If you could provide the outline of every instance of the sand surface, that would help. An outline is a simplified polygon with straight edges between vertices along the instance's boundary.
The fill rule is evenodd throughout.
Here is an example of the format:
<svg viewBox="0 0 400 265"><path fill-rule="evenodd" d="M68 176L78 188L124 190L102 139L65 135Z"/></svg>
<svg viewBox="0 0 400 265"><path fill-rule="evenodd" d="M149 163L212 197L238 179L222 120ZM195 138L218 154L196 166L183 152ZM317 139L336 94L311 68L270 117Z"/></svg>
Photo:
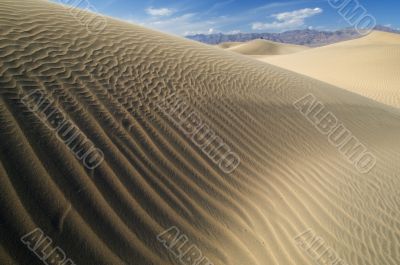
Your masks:
<svg viewBox="0 0 400 265"><path fill-rule="evenodd" d="M220 44L219 44L216 46L224 49L226 49L231 48L236 46L244 44L244 42L225 42Z"/></svg>
<svg viewBox="0 0 400 265"><path fill-rule="evenodd" d="M261 55L265 56L274 55L290 54L309 49L308 47L304 46L288 44L283 43L279 43L267 40L259 39L254 40L242 43L234 42L229 42L220 44L219 46L226 49L240 54L249 55Z"/></svg>
<svg viewBox="0 0 400 265"><path fill-rule="evenodd" d="M265 56L259 56L257 59L315 78L373 99L380 102L396 107L400 107L400 95L399 91L400 85L400 35L398 34L375 31L370 34L362 38L338 43L322 47L315 48L299 53L275 57Z"/></svg>
<svg viewBox="0 0 400 265"><path fill-rule="evenodd" d="M159 233L172 226L179 228L210 262L202 265L312 265L316 261L295 243L294 237L311 228L347 265L400 265L400 205L399 200L400 178L400 111L396 109L328 84L218 48L171 36L112 19L107 19L107 27L101 33L91 34L64 7L41 0L0 0L0 264L43 264L20 240L21 236L39 227L77 264L88 265L164 265L183 264L155 238ZM377 157L376 165L368 174L362 174L293 106L293 102L311 92ZM240 158L240 164L231 174L224 173L157 105L162 99L177 94ZM104 152L104 161L94 170L87 169L36 112L32 112L22 101L23 96L36 89L51 96L57 109L76 126L77 130ZM394 46L380 53L390 55L393 66L397 65ZM341 71L331 75L340 79ZM382 98L390 97L381 90Z"/></svg>

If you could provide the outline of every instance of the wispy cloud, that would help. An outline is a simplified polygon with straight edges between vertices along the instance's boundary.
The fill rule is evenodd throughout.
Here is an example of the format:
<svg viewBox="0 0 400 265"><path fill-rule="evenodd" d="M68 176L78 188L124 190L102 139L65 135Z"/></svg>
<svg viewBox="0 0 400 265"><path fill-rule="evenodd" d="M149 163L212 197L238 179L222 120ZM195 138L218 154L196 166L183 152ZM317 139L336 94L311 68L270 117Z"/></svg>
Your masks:
<svg viewBox="0 0 400 265"><path fill-rule="evenodd" d="M174 8L166 7L149 7L145 9L145 17L138 16L126 20L154 29L178 35L187 35L220 33L246 32L258 30L283 30L287 28L294 28L305 24L305 19L323 10L319 8L310 9L310 8L295 10L297 11L277 13L282 10L285 11L289 8L298 5L302 5L306 2L317 2L322 0L299 0L279 2L274 2L254 8L246 9L234 14L225 14L225 7L232 4L237 0L225 0L212 5L209 9L199 10L196 8L187 8L174 6ZM268 15L276 20L270 23L254 22L255 21L262 21ZM271 15L274 12L278 14Z"/></svg>
<svg viewBox="0 0 400 265"><path fill-rule="evenodd" d="M268 11L279 8L286 8L302 4L307 4L324 2L327 0L292 0L290 1L282 1L269 3L252 9L250 10L254 12L267 11L268 13Z"/></svg>
<svg viewBox="0 0 400 265"><path fill-rule="evenodd" d="M203 21L198 19L199 14L195 13L187 13L184 14L167 18L161 18L153 17L145 20L137 21L133 20L129 20L129 21L151 28L165 32L167 32L178 35L205 34L210 34L216 32L215 26L216 22L212 20Z"/></svg>
<svg viewBox="0 0 400 265"><path fill-rule="evenodd" d="M205 13L207 13L211 14L231 4L235 2L237 0L228 0L224 1L218 2L211 6L211 8L207 9Z"/></svg>
<svg viewBox="0 0 400 265"><path fill-rule="evenodd" d="M289 12L284 12L272 15L276 20L270 23L253 22L252 26L252 30L283 30L297 28L305 25L305 19L314 16L323 12L322 8L317 7L315 8L309 8L301 9Z"/></svg>
<svg viewBox="0 0 400 265"><path fill-rule="evenodd" d="M150 7L145 10L147 14L148 14L152 16L169 16L173 14L174 12L174 10L169 8L156 8Z"/></svg>

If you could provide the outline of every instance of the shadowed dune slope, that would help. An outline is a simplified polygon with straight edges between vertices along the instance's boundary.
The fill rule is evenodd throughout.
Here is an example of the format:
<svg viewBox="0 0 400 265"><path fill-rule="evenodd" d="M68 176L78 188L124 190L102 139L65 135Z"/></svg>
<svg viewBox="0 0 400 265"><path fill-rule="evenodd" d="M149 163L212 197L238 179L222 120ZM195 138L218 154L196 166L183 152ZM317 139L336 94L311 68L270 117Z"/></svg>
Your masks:
<svg viewBox="0 0 400 265"><path fill-rule="evenodd" d="M309 47L289 44L279 43L267 40L260 39L256 39L251 41L242 43L243 44L233 43L221 44L220 47L227 48L227 50L246 55L278 55L295 53L301 51L309 49Z"/></svg>
<svg viewBox="0 0 400 265"><path fill-rule="evenodd" d="M375 31L370 34L362 38L343 42L313 49L303 52L286 56L257 58L259 59L279 66L329 83L395 107L400 107L400 96L399 92L400 82L400 35L398 34Z"/></svg>
<svg viewBox="0 0 400 265"><path fill-rule="evenodd" d="M232 53L108 18L106 30L92 35L64 7L44 1L24 0L0 0L0 264L43 264L20 240L21 236L39 227L77 264L94 265L116 265L120 264L151 265L183 264L156 239L157 234L172 226L178 227L212 263L204 262L200 265L311 265L315 261L297 245L293 237L311 228L347 265L400 265L400 207L398 196L400 185L400 111L325 83ZM291 104L308 93L313 93L377 158L376 166L367 174L361 174ZM240 158L240 166L230 174L225 173L174 123L157 106L157 102L175 94L192 109ZM53 106L75 125L75 129L104 152L104 161L94 170L87 170L39 113L30 111L21 98L37 89L54 100Z"/></svg>

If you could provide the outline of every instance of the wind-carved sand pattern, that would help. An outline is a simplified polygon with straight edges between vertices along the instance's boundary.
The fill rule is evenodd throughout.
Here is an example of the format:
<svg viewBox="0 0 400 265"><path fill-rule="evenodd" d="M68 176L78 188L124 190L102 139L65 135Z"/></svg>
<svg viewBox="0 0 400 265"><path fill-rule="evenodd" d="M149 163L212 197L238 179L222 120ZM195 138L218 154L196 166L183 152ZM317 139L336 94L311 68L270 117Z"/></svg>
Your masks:
<svg viewBox="0 0 400 265"><path fill-rule="evenodd" d="M107 27L98 35L91 34L59 5L39 0L0 0L0 264L43 264L19 239L38 227L77 264L115 265L122 264L158 265L181 264L157 239L157 235L175 225L214 265L296 265L313 264L313 260L297 246L294 237L309 228L321 237L340 258L353 265L396 265L400 263L400 204L392 197L400 187L400 114L397 110L330 85L223 50L156 32L137 26L108 18ZM240 166L230 174L225 174L156 107L155 103L173 93L180 95L241 159ZM367 174L360 174L291 104L310 92L322 101L377 158L376 166ZM88 170L42 121L21 102L22 93L38 88L53 96L58 107L104 155L104 161L94 170Z"/></svg>

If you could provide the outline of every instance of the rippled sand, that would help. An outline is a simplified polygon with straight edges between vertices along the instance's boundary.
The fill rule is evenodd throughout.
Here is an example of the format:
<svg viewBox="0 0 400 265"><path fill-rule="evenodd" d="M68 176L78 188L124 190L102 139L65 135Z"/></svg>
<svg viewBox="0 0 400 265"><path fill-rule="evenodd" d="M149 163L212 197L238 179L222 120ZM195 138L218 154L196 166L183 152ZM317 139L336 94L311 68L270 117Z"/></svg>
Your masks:
<svg viewBox="0 0 400 265"><path fill-rule="evenodd" d="M148 265L182 264L156 238L159 233L175 225L214 265L291 265L314 264L312 258L296 244L295 237L310 228L349 265L400 265L400 205L399 201L400 175L400 111L328 84L214 47L170 36L109 18L105 30L92 35L64 7L41 0L0 0L0 264L43 264L19 239L39 226L76 264L103 265L131 264ZM315 95L377 158L376 166L367 174L362 174L293 106L293 102L309 93ZM157 102L171 95L178 95L240 158L240 166L230 174L225 173L157 106ZM104 161L94 170L87 169L58 137L53 130L21 101L24 95L38 89L54 98L56 108L75 124L77 129L104 153Z"/></svg>

